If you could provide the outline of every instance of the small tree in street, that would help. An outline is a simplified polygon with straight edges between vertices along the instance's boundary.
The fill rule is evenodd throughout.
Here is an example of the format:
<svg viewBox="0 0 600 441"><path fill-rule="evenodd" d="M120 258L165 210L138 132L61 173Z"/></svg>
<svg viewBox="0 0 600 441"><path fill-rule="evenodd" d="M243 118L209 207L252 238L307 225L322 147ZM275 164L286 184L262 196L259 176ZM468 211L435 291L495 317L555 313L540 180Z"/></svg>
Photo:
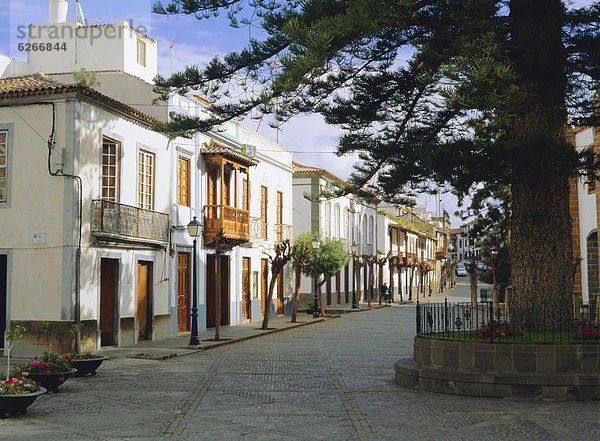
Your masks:
<svg viewBox="0 0 600 441"><path fill-rule="evenodd" d="M284 241L275 244L274 255L268 255L268 258L271 265L271 279L269 285L262 325L261 329L266 330L268 329L268 324L270 316L271 307L275 285L279 275L283 272L285 266L292 258L292 247L289 240Z"/></svg>
<svg viewBox="0 0 600 441"><path fill-rule="evenodd" d="M299 299L299 294L302 274L312 261L310 241L312 240L312 234L308 233L303 233L297 237L292 248L292 266L294 273L294 290L292 302L292 313L291 322L296 324Z"/></svg>
<svg viewBox="0 0 600 441"><path fill-rule="evenodd" d="M347 253L344 249L343 243L339 240L327 238L322 239L320 245L316 253L316 268L315 266L314 253L310 246L310 241L315 236L307 233L306 238L310 237L308 244L310 251L311 261L303 270L305 275L309 277L315 277L316 272L319 306L322 316L324 313L324 308L320 288L327 280L327 278L334 276L345 266L348 261L348 257ZM297 241L302 237L303 242L305 240L304 236L298 236ZM320 280L321 276L324 279Z"/></svg>

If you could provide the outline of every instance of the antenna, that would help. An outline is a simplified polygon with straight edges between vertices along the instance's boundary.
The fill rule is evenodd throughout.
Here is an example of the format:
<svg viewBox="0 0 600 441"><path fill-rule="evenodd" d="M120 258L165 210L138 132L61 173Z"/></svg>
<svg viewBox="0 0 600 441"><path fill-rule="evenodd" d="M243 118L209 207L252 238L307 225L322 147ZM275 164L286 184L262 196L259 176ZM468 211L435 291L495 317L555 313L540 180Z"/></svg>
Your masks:
<svg viewBox="0 0 600 441"><path fill-rule="evenodd" d="M169 47L170 51L170 59L171 67L170 65L171 70L171 74L173 74L173 57L174 47L177 39L180 34L178 33L172 41Z"/></svg>
<svg viewBox="0 0 600 441"><path fill-rule="evenodd" d="M76 23L78 23L85 26L86 25L86 21L81 4L79 0L75 0L76 6Z"/></svg>

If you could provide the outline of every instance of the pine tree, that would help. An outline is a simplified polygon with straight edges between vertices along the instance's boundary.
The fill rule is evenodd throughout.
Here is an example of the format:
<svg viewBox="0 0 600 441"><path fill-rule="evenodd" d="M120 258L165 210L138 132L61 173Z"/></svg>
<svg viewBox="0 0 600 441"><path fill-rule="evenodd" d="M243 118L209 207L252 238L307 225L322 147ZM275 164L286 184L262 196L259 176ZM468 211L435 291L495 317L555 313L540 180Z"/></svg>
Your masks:
<svg viewBox="0 0 600 441"><path fill-rule="evenodd" d="M290 0L172 0L168 5L155 4L155 12L167 14L193 14L204 19L226 11L233 26L249 26L262 31L243 50L213 60L203 68L193 66L168 78L157 77L156 89L164 98L173 93L195 90L214 102L211 119L204 120L177 118L163 129L183 133L208 130L214 124L254 112L275 113L278 124L299 113L321 112L327 122L343 128L338 154L358 153L361 160L350 179L359 188L376 176L381 187L391 196L431 190L432 185L452 188L457 195L474 194L476 212L497 187L505 185L511 190L512 277L514 290L513 312L525 322L552 326L571 313L573 277L572 273L571 222L568 207L568 177L596 172L597 158L576 152L565 136L567 124L598 125L597 91L600 84L600 2L574 10L559 0Z"/></svg>

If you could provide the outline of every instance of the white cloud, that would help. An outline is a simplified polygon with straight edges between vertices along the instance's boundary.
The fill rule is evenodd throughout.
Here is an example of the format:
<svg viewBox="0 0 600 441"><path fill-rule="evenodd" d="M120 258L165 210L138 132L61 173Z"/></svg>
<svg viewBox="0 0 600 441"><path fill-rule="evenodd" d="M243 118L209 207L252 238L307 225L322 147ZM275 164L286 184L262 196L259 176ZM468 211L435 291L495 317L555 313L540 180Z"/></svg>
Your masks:
<svg viewBox="0 0 600 441"><path fill-rule="evenodd" d="M192 45L188 43L180 42L176 41L173 50L173 72L177 72L182 70L189 65L203 65L207 63L216 55L220 53L217 48L199 45ZM158 42L158 63L159 73L167 75L171 73L171 53L170 46L175 36L174 34L171 40L161 37L156 37Z"/></svg>

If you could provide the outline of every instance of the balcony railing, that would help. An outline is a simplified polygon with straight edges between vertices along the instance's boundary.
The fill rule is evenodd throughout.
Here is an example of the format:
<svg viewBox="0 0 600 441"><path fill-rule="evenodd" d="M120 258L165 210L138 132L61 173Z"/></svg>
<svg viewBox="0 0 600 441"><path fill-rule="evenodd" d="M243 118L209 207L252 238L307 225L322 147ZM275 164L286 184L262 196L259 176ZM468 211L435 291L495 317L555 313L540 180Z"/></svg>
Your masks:
<svg viewBox="0 0 600 441"><path fill-rule="evenodd" d="M91 208L91 233L101 239L122 242L169 242L169 214L147 210L132 206L117 203L105 200L93 200Z"/></svg>
<svg viewBox="0 0 600 441"><path fill-rule="evenodd" d="M255 241L266 241L268 238L268 224L262 220L264 219L252 217L250 220L249 232L250 234L250 240Z"/></svg>
<svg viewBox="0 0 600 441"><path fill-rule="evenodd" d="M224 205L206 205L204 208L204 239L206 244L212 244L220 230L222 230L224 239L235 242L246 242L250 240L249 215L249 211Z"/></svg>
<svg viewBox="0 0 600 441"><path fill-rule="evenodd" d="M276 224L274 227L275 237L277 242L281 242L285 240L292 240L293 232L293 228L291 225L281 224Z"/></svg>

